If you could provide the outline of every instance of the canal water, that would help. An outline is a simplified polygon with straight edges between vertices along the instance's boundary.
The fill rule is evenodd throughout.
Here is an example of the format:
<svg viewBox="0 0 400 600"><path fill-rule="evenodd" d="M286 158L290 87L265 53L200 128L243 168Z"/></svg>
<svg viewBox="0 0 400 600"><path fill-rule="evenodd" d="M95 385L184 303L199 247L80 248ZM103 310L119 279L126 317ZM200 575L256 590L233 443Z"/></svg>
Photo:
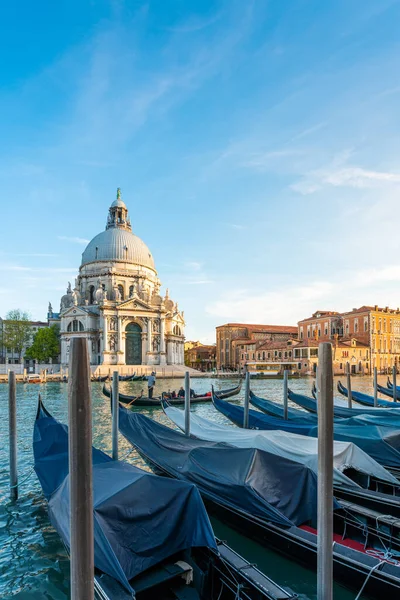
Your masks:
<svg viewBox="0 0 400 600"><path fill-rule="evenodd" d="M57 534L49 522L46 505L38 480L33 472L32 435L39 391L48 410L62 422L67 423L67 385L62 383L48 383L43 385L17 384L18 464L20 486L17 504L9 503L8 438L8 385L0 385L0 599L5 600L65 600L69 598L69 560ZM216 520L212 520L216 535L225 540L241 554L280 584L289 587L303 597L316 599L316 574L270 551L235 532ZM107 453L111 453L111 423L109 401L102 394L102 383L92 383L93 412L93 444ZM252 391L261 396L280 401L282 397L282 380L253 380ZM212 383L219 390L236 384L234 379L200 379L193 379L191 383L196 393L208 392ZM138 466L146 468L143 462L120 435L120 457ZM229 422L209 404L193 405L193 410L200 415L222 423ZM293 390L310 395L312 379L305 378L290 380L290 386ZM146 388L146 382L120 382L120 392L130 394L138 394L142 388ZM157 380L155 395L170 388L179 389L184 380ZM373 391L370 377L353 378L353 388L369 393ZM354 600L356 593L335 584L334 593L335 600ZM169 424L161 409L141 409L144 413L165 424ZM386 384L383 376L380 383Z"/></svg>

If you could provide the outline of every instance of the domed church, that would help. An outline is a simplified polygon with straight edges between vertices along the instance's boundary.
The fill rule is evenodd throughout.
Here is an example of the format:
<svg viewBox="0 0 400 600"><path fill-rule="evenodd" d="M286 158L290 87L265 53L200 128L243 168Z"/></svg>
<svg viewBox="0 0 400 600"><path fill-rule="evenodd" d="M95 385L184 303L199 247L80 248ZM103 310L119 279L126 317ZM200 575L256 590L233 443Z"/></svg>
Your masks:
<svg viewBox="0 0 400 600"><path fill-rule="evenodd" d="M152 254L144 242L132 232L128 211L118 187L116 199L109 209L105 230L94 237L83 252L81 265L73 290L69 282L66 294L62 297L59 314L61 338L61 363L66 366L69 361L69 346L71 337L79 336L88 338L91 365L184 365L184 313L178 309L178 304L170 298L167 290L165 296L160 295L161 282L158 277ZM49 318L55 321L52 309L49 305Z"/></svg>

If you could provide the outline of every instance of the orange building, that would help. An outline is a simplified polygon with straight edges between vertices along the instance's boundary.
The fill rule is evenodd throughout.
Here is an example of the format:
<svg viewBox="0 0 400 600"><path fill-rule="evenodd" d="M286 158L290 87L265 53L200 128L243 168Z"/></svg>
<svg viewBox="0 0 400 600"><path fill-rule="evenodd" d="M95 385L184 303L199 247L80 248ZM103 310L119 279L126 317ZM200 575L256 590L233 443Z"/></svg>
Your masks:
<svg viewBox="0 0 400 600"><path fill-rule="evenodd" d="M226 369L237 370L239 366L239 359L240 345L248 341L255 342L255 346L254 350L263 343L267 341L285 341L291 338L296 338L297 332L297 327L289 326L247 324L231 323L216 327L216 334L217 362L217 369Z"/></svg>
<svg viewBox="0 0 400 600"><path fill-rule="evenodd" d="M215 370L216 365L216 345L200 345L191 348L187 351L186 356L186 360L185 364L190 367L199 370L203 372L207 372Z"/></svg>

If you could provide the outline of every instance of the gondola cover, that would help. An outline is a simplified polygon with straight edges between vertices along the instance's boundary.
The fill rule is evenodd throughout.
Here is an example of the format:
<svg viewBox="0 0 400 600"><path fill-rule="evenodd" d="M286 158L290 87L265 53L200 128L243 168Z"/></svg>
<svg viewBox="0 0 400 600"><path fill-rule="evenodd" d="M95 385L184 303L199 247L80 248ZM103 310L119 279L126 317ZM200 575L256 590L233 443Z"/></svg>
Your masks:
<svg viewBox="0 0 400 600"><path fill-rule="evenodd" d="M219 443L206 442L189 438L138 413L132 413L120 405L119 423L120 431L144 456L163 470L174 477L195 483L205 497L220 502L234 511L249 513L253 516L283 526L299 525L308 522L315 522L317 507L317 479L313 471L303 464L253 448L235 448Z"/></svg>
<svg viewBox="0 0 400 600"><path fill-rule="evenodd" d="M158 477L121 461L114 461L105 453L93 448L93 499L95 566L121 583L128 591L133 592L129 580L178 552L194 547L216 548L215 538L199 492L193 484ZM68 548L70 543L69 481L68 468L68 428L57 421L40 404L35 424L33 445L35 469L48 502L50 519Z"/></svg>
<svg viewBox="0 0 400 600"><path fill-rule="evenodd" d="M202 417L196 414L191 414L190 425L191 435L202 440L224 442L236 447L245 448L254 447L308 465L314 472L318 473L318 439L281 431L264 431L238 428L218 423ZM345 474L348 469L352 469L365 476L366 481L372 476L378 480L387 482L397 486L399 482L396 478L373 459L353 443L334 441L333 456L334 467L333 476L335 486L361 487ZM168 405L164 410L168 418L181 429L184 430L185 416L184 411Z"/></svg>
<svg viewBox="0 0 400 600"><path fill-rule="evenodd" d="M370 424L375 417L367 415L340 420L334 424L334 439L340 441L353 442L383 466L394 468L400 468L400 430L396 427L392 427ZM249 426L254 429L269 430L281 430L312 437L318 437L318 425L299 424L292 420L287 421L249 409ZM239 426L243 426L243 416L244 410L242 406L235 406L214 396L213 401L215 408Z"/></svg>

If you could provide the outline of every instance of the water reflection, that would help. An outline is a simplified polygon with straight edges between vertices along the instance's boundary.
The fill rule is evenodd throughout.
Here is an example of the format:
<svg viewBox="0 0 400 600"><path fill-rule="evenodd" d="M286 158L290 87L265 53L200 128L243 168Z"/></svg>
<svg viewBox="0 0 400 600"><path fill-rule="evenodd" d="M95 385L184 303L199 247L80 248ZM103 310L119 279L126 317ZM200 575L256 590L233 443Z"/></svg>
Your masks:
<svg viewBox="0 0 400 600"><path fill-rule="evenodd" d="M5 599L33 600L45 598L52 600L66 600L69 596L69 561L58 535L49 523L46 506L40 486L34 473L30 474L33 466L32 447L32 435L37 406L37 397L39 391L47 408L56 418L65 423L68 419L67 394L67 384L50 383L43 385L29 385L17 384L18 470L21 484L20 497L15 505L9 504L8 439L8 387L0 384L0 507L0 598ZM213 521L216 534L225 539L236 549L283 585L287 585L300 594L305 594L310 598L316 598L315 585L315 574L265 549L234 532L217 521ZM92 383L93 417L93 443L107 453L111 453L111 420L109 399L102 395L102 383ZM252 380L252 389L258 395L277 401L282 400L282 380ZM236 385L236 379L216 379L200 378L192 380L192 386L196 393L207 393L213 383L218 390ZM121 435L119 441L120 457L143 468L147 468L141 459ZM208 403L193 405L194 412L220 423L230 423ZM143 388L146 394L146 382L120 382L121 393L138 395ZM178 390L184 379L165 380L157 379L155 394L172 389ZM290 387L295 391L310 394L312 378L290 380ZM353 388L372 394L372 378L353 378ZM161 410L142 408L142 412L162 423L172 426ZM335 599L352 600L355 594L335 585ZM381 376L379 382L386 385L386 376ZM243 400L243 392L237 399Z"/></svg>

